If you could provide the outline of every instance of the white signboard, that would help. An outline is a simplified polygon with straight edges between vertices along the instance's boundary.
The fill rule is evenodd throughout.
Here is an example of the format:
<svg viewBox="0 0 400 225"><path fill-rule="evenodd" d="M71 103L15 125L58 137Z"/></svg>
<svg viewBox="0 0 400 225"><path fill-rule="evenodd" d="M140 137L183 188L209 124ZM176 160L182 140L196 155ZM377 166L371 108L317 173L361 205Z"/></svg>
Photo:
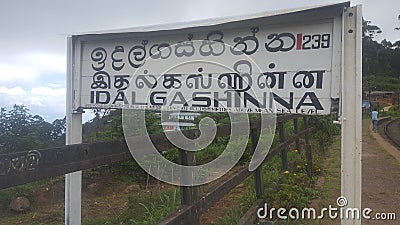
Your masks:
<svg viewBox="0 0 400 225"><path fill-rule="evenodd" d="M138 32L119 34L101 34L75 39L76 91L75 108L113 108L226 112L320 114L330 114L338 101L340 71L334 71L340 63L340 51L334 51L341 48L340 38L342 29L334 29L335 17L325 19L319 19L306 22L272 23L267 20L257 20L255 24L249 20L203 27L151 32Z"/></svg>

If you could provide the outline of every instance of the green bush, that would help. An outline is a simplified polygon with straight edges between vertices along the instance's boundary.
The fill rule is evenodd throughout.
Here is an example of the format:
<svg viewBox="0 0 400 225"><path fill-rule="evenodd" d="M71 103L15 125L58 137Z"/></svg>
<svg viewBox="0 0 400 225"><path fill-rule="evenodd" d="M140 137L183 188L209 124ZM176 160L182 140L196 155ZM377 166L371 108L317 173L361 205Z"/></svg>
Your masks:
<svg viewBox="0 0 400 225"><path fill-rule="evenodd" d="M389 108L389 110L381 113L381 115L382 117L387 116L396 117L400 117L400 111L399 106L391 106L393 107Z"/></svg>
<svg viewBox="0 0 400 225"><path fill-rule="evenodd" d="M333 120L332 120L331 116L319 116L315 117L310 117L310 126L314 126L316 127L316 131L312 133L312 138L314 138L318 140L321 140L326 143L330 143L330 140L331 142L333 136L338 135L340 132L340 127L337 125L333 124Z"/></svg>

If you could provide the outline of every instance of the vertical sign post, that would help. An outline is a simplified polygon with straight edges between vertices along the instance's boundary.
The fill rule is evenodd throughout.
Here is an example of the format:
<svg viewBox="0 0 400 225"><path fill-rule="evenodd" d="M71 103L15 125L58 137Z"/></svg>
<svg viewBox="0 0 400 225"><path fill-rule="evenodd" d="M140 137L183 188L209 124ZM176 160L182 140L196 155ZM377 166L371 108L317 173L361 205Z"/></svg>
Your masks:
<svg viewBox="0 0 400 225"><path fill-rule="evenodd" d="M343 68L342 85L342 107L341 122L342 126L341 141L341 195L347 199L347 204L346 208L356 208L361 210L361 189L362 185L361 168L362 128L361 106L362 104L362 75L361 71L362 65L361 43L362 27L362 16L361 5L347 8L343 15L343 43L344 47L342 67ZM341 225L361 225L361 219L350 219L342 218Z"/></svg>
<svg viewBox="0 0 400 225"><path fill-rule="evenodd" d="M72 44L72 38L68 38L67 47L67 88L66 121L67 128L66 131L66 145L77 144L82 143L82 114L73 110L74 94L74 87L73 83L75 82L73 74L74 69L73 62L74 52ZM76 172L70 173L65 175L65 225L81 225L81 192L82 174L81 170Z"/></svg>

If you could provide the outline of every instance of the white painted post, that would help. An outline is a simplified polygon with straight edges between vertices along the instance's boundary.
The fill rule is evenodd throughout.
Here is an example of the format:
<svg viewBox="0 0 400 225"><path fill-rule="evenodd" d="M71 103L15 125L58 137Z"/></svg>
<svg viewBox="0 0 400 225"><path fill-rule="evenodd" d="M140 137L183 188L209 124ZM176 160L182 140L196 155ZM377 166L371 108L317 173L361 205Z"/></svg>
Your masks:
<svg viewBox="0 0 400 225"><path fill-rule="evenodd" d="M343 54L342 95L341 94L342 104L341 124L342 122L341 147L341 195L347 199L348 203L345 208L357 208L361 211L361 195L362 179L361 175L362 121L362 113L361 109L362 105L362 46L362 10L360 5L346 9L343 15L343 45L344 43ZM344 225L360 225L362 220L352 219L346 219L344 214L340 224Z"/></svg>
<svg viewBox="0 0 400 225"><path fill-rule="evenodd" d="M66 114L66 145L77 144L82 143L82 113L74 112L73 109L74 94L74 90L73 65L73 60L74 54L71 36L67 41L67 91ZM82 172L78 171L65 175L65 225L81 225L81 194Z"/></svg>

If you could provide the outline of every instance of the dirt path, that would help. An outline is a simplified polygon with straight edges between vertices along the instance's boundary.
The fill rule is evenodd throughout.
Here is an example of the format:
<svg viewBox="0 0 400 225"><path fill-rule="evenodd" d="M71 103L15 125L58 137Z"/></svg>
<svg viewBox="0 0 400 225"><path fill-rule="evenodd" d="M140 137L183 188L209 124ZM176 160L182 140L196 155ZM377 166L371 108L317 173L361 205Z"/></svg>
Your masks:
<svg viewBox="0 0 400 225"><path fill-rule="evenodd" d="M203 225L216 225L221 223L221 217L225 216L227 213L230 207L235 206L233 205L238 203L236 198L242 194L244 193L242 192L248 191L244 185L240 184L228 194L226 195L210 208L207 212L200 216L200 224Z"/></svg>
<svg viewBox="0 0 400 225"><path fill-rule="evenodd" d="M394 225L400 224L400 159L393 158L400 152L388 143L386 139L382 138L378 133L372 133L370 120L363 120L363 141L362 146L363 150L362 161L362 178L363 182L362 187L362 208L370 208L374 211L370 214L372 218L378 212L392 212L396 213L397 220L386 221L370 220L363 220L362 225L377 224L383 224ZM340 139L331 146L325 161L324 170L325 177L324 178L323 189L320 198L316 199L314 203L318 205L317 208L324 207L330 204L335 205L336 199L340 194L340 160L340 144ZM317 225L340 225L340 220L333 220L325 219L323 220L312 220L304 224Z"/></svg>
<svg viewBox="0 0 400 225"><path fill-rule="evenodd" d="M370 120L363 120L363 137L362 174L363 185L362 194L362 208L370 207L373 211L370 215L374 216L376 212L395 212L397 217L400 217L400 170L400 163L392 155L388 153L382 145L382 141L378 135L371 132L370 127ZM362 224L399 224L400 218L396 219L398 220L392 221L363 220Z"/></svg>

